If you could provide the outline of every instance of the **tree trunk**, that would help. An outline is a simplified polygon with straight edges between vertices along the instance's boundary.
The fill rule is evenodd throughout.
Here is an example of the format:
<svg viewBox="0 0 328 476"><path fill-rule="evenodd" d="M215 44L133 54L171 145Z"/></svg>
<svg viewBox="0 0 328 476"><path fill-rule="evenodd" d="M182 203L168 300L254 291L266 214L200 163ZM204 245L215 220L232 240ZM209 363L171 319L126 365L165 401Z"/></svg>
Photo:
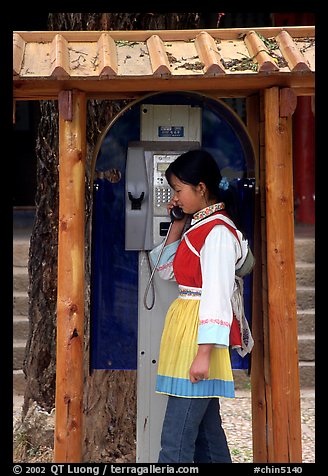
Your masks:
<svg viewBox="0 0 328 476"><path fill-rule="evenodd" d="M30 325L24 365L27 382L24 402L23 415L25 415L33 401L49 412L55 405L57 270L58 212L58 119L57 101L42 101L40 105L41 113L36 147L37 169L36 217L31 237L29 263L29 317ZM84 449L83 460L89 462L108 461L135 462L136 416L136 371L97 371L89 375L90 297L90 218L92 184L90 183L91 163L95 145L101 132L112 118L126 105L126 101L94 101L87 103L87 137L85 219L86 260L85 267L85 374L84 397ZM214 27L216 14L184 13L49 13L49 30L121 30L144 29L183 29L203 27L211 20L207 27Z"/></svg>
<svg viewBox="0 0 328 476"><path fill-rule="evenodd" d="M58 220L58 113L54 101L41 101L40 106L41 117L38 129L38 136L36 146L37 170L36 216L32 232L30 243L28 268L29 276L29 335L25 351L24 370L27 380L23 412L25 416L30 405L34 400L48 412L54 407L55 384L55 371L56 335L55 326L57 291L57 242Z"/></svg>

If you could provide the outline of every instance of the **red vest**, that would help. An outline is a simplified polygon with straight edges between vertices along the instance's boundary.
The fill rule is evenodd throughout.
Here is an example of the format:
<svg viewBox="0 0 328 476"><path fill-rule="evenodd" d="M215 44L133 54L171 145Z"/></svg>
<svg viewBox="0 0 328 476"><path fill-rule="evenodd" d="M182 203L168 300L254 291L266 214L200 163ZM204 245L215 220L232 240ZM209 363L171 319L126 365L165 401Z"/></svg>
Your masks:
<svg viewBox="0 0 328 476"><path fill-rule="evenodd" d="M202 288L202 278L199 257L191 251L187 244L185 239L183 239L180 244L176 253L175 258L173 263L174 273L177 282L181 285ZM235 229L224 221L220 219L220 215L229 216L224 212L216 212L211 216L217 216L217 219L206 222L194 229L190 229L187 234L188 240L199 255L200 251L208 235L213 228L218 225L222 225L228 228L233 234L239 242L239 239Z"/></svg>
<svg viewBox="0 0 328 476"><path fill-rule="evenodd" d="M195 253L191 251L186 242L186 239L183 239L180 244L175 255L173 264L174 274L177 282L181 285L200 288L202 287L202 278L200 262L200 258ZM208 235L213 228L218 225L226 226L234 235L239 242L239 239L235 229L224 221L220 219L220 214L228 216L225 212L217 212L212 215L217 215L217 219L206 222L194 229L190 229L187 234L190 243L199 255L202 247ZM241 345L241 339L239 325L237 319L233 316L230 332L230 343L232 346Z"/></svg>

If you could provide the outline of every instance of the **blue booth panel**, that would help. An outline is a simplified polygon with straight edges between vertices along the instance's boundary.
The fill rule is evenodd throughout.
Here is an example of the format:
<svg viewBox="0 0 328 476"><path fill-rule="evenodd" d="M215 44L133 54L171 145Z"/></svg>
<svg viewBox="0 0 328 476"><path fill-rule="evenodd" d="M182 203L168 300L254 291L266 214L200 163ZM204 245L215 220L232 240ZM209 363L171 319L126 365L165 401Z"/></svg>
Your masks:
<svg viewBox="0 0 328 476"><path fill-rule="evenodd" d="M123 204L118 203L124 196L124 192L118 184L113 185L107 179L97 179L94 186L93 230L92 281L91 304L92 319L91 332L91 364L93 369L136 369L137 365L138 285L138 252L126 252L124 248L125 241L124 232L125 223L123 209Z"/></svg>

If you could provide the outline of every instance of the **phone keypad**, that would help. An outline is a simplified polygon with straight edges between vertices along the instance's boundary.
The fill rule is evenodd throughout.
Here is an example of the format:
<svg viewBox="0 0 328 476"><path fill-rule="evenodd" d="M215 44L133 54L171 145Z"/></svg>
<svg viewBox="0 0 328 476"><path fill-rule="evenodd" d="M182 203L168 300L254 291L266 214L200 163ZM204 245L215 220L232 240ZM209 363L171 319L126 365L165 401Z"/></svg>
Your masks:
<svg viewBox="0 0 328 476"><path fill-rule="evenodd" d="M165 205L170 202L172 195L172 189L169 187L155 187L155 201L156 207L160 207Z"/></svg>

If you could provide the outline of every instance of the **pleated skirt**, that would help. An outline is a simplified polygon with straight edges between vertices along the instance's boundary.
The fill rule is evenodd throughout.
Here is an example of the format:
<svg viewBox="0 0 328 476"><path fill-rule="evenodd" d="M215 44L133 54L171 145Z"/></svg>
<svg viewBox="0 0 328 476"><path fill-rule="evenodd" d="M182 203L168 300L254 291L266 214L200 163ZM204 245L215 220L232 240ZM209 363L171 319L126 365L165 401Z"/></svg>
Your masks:
<svg viewBox="0 0 328 476"><path fill-rule="evenodd" d="M161 340L156 387L156 392L158 393L188 398L218 398L223 397L234 398L234 386L229 349L212 347L210 361L209 378L192 384L189 378L189 370L198 350L197 338L198 334L200 299L191 299L178 297L171 305L167 313Z"/></svg>

